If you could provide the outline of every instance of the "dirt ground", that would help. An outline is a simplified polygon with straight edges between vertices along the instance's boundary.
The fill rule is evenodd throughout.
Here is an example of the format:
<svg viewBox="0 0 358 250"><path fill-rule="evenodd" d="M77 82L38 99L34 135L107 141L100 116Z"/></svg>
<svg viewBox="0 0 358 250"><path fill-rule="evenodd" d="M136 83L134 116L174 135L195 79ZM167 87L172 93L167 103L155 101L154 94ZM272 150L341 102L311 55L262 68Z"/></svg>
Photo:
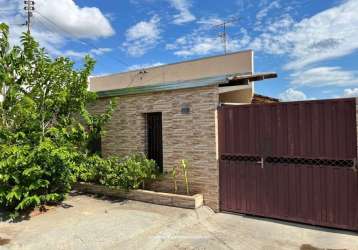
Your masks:
<svg viewBox="0 0 358 250"><path fill-rule="evenodd" d="M68 198L63 206L54 208L45 213L17 223L0 222L0 249L116 249L246 249L295 249L306 250L329 249L347 249L358 250L358 235L352 232L334 230L289 223L273 220L237 215L212 212L209 208L205 207L195 210L183 209L156 205L132 201L126 201L112 200L81 195L75 195Z"/></svg>

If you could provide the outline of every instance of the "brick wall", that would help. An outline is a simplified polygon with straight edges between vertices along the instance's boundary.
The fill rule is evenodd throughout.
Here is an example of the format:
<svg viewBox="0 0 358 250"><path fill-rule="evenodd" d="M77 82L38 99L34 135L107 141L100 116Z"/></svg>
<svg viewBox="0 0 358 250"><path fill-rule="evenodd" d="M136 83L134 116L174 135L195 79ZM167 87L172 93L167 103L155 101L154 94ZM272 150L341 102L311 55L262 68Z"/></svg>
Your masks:
<svg viewBox="0 0 358 250"><path fill-rule="evenodd" d="M193 192L200 192L204 194L205 204L218 211L218 163L216 157L216 110L219 100L217 86L208 87L144 94L116 97L118 105L111 121L106 128L106 134L102 139L102 151L104 156L115 155L125 155L135 152L146 152L146 127L145 114L151 112L162 112L163 132L163 160L164 172L170 172L174 165L179 165L181 159L186 159L189 163L189 168L190 187ZM160 184L154 184L152 188L164 191L172 188L172 181L164 177ZM97 111L102 111L109 99L102 99L93 107ZM184 103L190 106L190 114L181 114L181 108ZM180 188L183 190L183 184L179 183Z"/></svg>

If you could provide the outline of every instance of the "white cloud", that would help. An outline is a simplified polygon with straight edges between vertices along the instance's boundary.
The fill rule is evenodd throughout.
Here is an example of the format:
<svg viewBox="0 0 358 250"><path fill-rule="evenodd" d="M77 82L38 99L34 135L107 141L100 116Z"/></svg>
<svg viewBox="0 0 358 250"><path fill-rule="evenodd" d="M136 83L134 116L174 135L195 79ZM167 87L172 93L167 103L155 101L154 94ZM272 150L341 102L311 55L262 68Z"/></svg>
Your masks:
<svg viewBox="0 0 358 250"><path fill-rule="evenodd" d="M93 78L107 76L112 74L114 73L102 72L101 73L97 73L99 74L89 76L90 79Z"/></svg>
<svg viewBox="0 0 358 250"><path fill-rule="evenodd" d="M291 60L285 67L286 70L299 70L315 63L330 59L336 58L350 54L358 49L358 0L347 0L340 5L326 10L308 18L303 19L299 22L295 22L291 16L287 14L276 20L269 23L265 23L266 31L251 41L251 47L256 50L271 54L287 54Z"/></svg>
<svg viewBox="0 0 358 250"><path fill-rule="evenodd" d="M349 89L344 89L344 92L343 97L358 97L358 88L347 88Z"/></svg>
<svg viewBox="0 0 358 250"><path fill-rule="evenodd" d="M306 94L301 91L293 89L294 88L290 88L288 89L279 95L280 100L285 101L296 101L307 100L307 98Z"/></svg>
<svg viewBox="0 0 358 250"><path fill-rule="evenodd" d="M261 9L260 10L256 15L256 19L258 22L262 22L260 21L265 18L271 10L276 8L280 8L280 4L279 1L272 1L270 4Z"/></svg>
<svg viewBox="0 0 358 250"><path fill-rule="evenodd" d="M202 56L211 54L216 53L224 53L224 44L222 38L218 36L217 32L213 35L208 31L213 28L213 24L221 23L223 19L213 17L201 19L196 23L200 26L194 30L190 33L186 35L177 38L173 43L169 43L165 46L167 50L172 50L175 55L183 57L196 56ZM227 50L230 52L235 51L241 48L245 47L250 40L245 29L241 28L240 31L240 39L235 38L227 37Z"/></svg>
<svg viewBox="0 0 358 250"><path fill-rule="evenodd" d="M99 56L112 51L112 49L110 48L98 48L96 49L92 49L88 51L80 51L68 50L61 52L55 52L59 55L69 57L83 58L87 55L95 56Z"/></svg>
<svg viewBox="0 0 358 250"><path fill-rule="evenodd" d="M155 14L149 21L142 21L129 28L126 32L126 39L124 43L123 42L123 47L126 49L128 54L136 57L144 55L147 51L155 47L159 41L161 37L161 31L159 27L160 22L160 18Z"/></svg>
<svg viewBox="0 0 358 250"><path fill-rule="evenodd" d="M201 19L197 21L197 25L198 24L202 25L203 28L207 27L208 28L213 28L213 26L223 23L224 21L223 19L216 17L208 17L210 18L204 17L206 18L201 18Z"/></svg>
<svg viewBox="0 0 358 250"><path fill-rule="evenodd" d="M250 48L265 53L275 55L287 56L288 61L282 69L292 71L290 76L293 87L304 86L316 87L329 86L352 86L358 84L358 71L346 70L340 67L321 67L316 65L323 62L348 55L358 51L358 0L343 0L338 5L301 20L297 21L289 14L290 8L284 8L282 2L274 1L267 5L267 1L264 9L257 14L257 19L254 29L261 33L255 37L252 37L246 33L244 37L247 43L240 43L240 49ZM268 15L268 12L280 6L283 14L279 16L275 15Z"/></svg>
<svg viewBox="0 0 358 250"><path fill-rule="evenodd" d="M67 57L72 57L81 58L85 57L88 53L84 52L82 52L71 50L67 50L62 52L61 51L61 55Z"/></svg>
<svg viewBox="0 0 358 250"><path fill-rule="evenodd" d="M72 0L49 1L43 0L36 0L36 11L34 15L31 33L40 44L41 46L46 48L49 53L56 56L73 54L73 56L78 56L83 52L67 51L64 52L60 50L67 42L67 38L96 38L109 36L115 34L109 22L104 16L98 8L80 7ZM0 22L4 22L10 24L10 38L11 44L19 44L21 34L26 31L26 27L21 25L26 21L23 10L23 1L17 0L0 0L0 9L6 8L6 12L0 14ZM99 51L89 51L93 55L98 55Z"/></svg>
<svg viewBox="0 0 358 250"><path fill-rule="evenodd" d="M316 87L327 86L346 86L358 84L358 71L350 71L344 70L340 67L316 67L318 68L313 68L303 71L298 71L291 74L292 84L296 85Z"/></svg>
<svg viewBox="0 0 358 250"><path fill-rule="evenodd" d="M179 13L175 15L174 14L174 18L173 23L179 25L190 22L191 22L197 19L196 18L190 11L191 3L188 1L190 0L168 0L171 4Z"/></svg>
<svg viewBox="0 0 358 250"><path fill-rule="evenodd" d="M147 64L136 64L131 66L127 68L128 71L142 69L144 69L160 66L164 64L160 62L155 62L157 63Z"/></svg>
<svg viewBox="0 0 358 250"><path fill-rule="evenodd" d="M90 50L90 54L97 55L102 55L104 54L112 51L112 48L95 48L97 49L92 49Z"/></svg>
<svg viewBox="0 0 358 250"><path fill-rule="evenodd" d="M224 49L223 40L219 37L203 36L199 36L191 34L191 35L186 36L178 38L175 42L171 44L167 44L166 48L169 50L175 50L174 53L175 55L184 57L193 56L201 56L216 53L222 53ZM239 41L234 39L233 40L229 39L228 42L228 48L227 46L228 51L233 51L237 50L240 46L239 45Z"/></svg>
<svg viewBox="0 0 358 250"><path fill-rule="evenodd" d="M45 17L42 21L46 23L46 18L50 20L58 26L62 30L66 32L66 33L62 35L68 36L68 32L71 37L84 38L91 38L108 37L114 35L114 31L107 17L96 7L80 7L72 0L60 0L58 1L36 0L36 10L35 14L38 18Z"/></svg>
<svg viewBox="0 0 358 250"><path fill-rule="evenodd" d="M31 35L40 43L40 46L46 48L49 53L53 55L60 55L61 53L60 49L66 42L65 38L59 34L48 30L43 28L33 27L31 31ZM20 25L10 25L10 43L13 45L20 45L20 38L22 34L26 28ZM13 22L20 23L21 18L19 21L13 21L19 19L7 18L0 18L0 22L4 22L10 24L15 23Z"/></svg>
<svg viewBox="0 0 358 250"><path fill-rule="evenodd" d="M0 0L0 9L2 13L0 14L4 14L4 12L9 12L9 11L11 12L17 9L18 9L18 3L17 1L5 0Z"/></svg>
<svg viewBox="0 0 358 250"><path fill-rule="evenodd" d="M293 24L294 26L294 21L290 15L286 14L280 17L278 21L275 21L266 25L268 26L264 28L265 32L261 34L257 37L251 40L248 46L253 49L257 51L261 51L265 53L278 55L287 54L291 57L290 51L292 47L292 44L288 42L283 38L291 31Z"/></svg>

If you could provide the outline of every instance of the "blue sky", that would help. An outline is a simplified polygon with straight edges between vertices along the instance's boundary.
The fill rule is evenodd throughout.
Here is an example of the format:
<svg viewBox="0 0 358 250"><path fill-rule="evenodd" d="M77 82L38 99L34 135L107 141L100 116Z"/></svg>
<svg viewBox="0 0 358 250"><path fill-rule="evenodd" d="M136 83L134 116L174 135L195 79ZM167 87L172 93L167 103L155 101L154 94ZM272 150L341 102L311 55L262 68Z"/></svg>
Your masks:
<svg viewBox="0 0 358 250"><path fill-rule="evenodd" d="M279 75L278 79L264 81L256 83L256 92L288 100L299 100L358 96L358 0L232 0L210 1L188 0L56 0L37 0L32 29L33 34L53 56L66 55L80 62L82 57L88 53L95 57L97 64L94 74L99 75L123 71L131 69L163 64L214 55L223 54L223 47L219 35L221 30L212 26L235 17L239 20L228 26L228 46L230 52L251 49L255 51L255 72L276 71ZM23 0L0 0L0 20L11 24L12 43L18 43L18 37L25 28L19 24L24 23Z"/></svg>

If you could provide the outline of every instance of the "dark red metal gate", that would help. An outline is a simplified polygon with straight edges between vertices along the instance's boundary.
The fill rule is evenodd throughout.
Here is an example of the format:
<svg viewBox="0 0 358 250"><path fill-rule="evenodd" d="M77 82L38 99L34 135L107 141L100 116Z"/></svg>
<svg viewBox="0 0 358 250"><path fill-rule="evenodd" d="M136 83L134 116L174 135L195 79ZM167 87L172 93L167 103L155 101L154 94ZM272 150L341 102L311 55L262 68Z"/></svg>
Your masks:
<svg viewBox="0 0 358 250"><path fill-rule="evenodd" d="M223 211L237 212L325 226L354 230L358 230L358 176L356 170L357 140L356 105L355 99L330 100L254 105L230 106L225 105L219 108L219 140L220 162L220 206Z"/></svg>

